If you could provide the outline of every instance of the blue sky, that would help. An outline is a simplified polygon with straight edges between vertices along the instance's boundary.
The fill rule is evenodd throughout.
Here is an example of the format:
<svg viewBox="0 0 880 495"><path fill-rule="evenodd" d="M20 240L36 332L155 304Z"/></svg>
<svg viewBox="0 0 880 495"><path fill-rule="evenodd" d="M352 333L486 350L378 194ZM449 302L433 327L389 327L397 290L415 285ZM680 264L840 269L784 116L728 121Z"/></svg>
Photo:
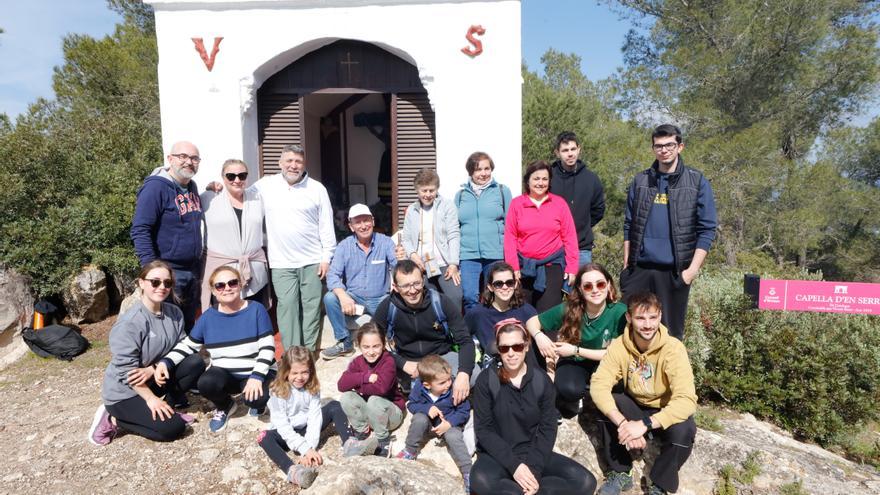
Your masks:
<svg viewBox="0 0 880 495"><path fill-rule="evenodd" d="M40 97L52 98L52 68L64 62L61 47L63 37L69 33L87 34L96 37L111 33L120 17L106 7L106 0L0 0L0 25L5 31L0 37L0 113L5 113L12 117L27 110L27 105ZM614 73L622 64L621 45L631 23L594 0L555 0L548 9L548 2L540 0L522 0L522 51L525 62L533 70L540 69L540 57L550 46L565 53L576 53L582 58L582 70L592 81L602 79ZM875 107L866 115L856 119L856 123L863 124L869 121L871 116L880 113L880 108Z"/></svg>

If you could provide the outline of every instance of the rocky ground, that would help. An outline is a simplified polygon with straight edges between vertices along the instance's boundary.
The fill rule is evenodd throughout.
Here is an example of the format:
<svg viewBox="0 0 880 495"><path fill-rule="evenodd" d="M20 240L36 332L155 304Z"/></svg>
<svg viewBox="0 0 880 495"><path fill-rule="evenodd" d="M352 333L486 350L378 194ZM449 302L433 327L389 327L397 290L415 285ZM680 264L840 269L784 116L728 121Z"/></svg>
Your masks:
<svg viewBox="0 0 880 495"><path fill-rule="evenodd" d="M18 494L75 493L232 493L241 494L296 493L255 442L258 431L266 426L267 418L248 418L240 408L222 434L211 434L207 427L209 404L197 397L189 411L198 418L192 429L182 440L163 445L132 435L123 435L106 447L94 447L85 438L94 411L98 404L103 370L109 358L106 340L113 318L83 328L94 347L72 362L40 359L30 353L0 373L0 451L5 454L0 466L0 493ZM737 466L753 451L761 452L761 472L751 483L738 486L740 493L779 493L782 487L800 481L804 493L841 494L880 494L880 480L876 472L811 445L800 444L779 430L752 417L729 414L719 419L720 432L699 430L695 451L683 470L680 494L713 494L723 465ZM313 488L303 493L352 494L420 494L461 493L460 477L444 448L429 443L419 461L413 462L372 458L345 459L340 456L340 440L335 434L324 439L325 464ZM582 416L581 423L566 420L560 427L556 449L578 460L601 478L591 422ZM319 372L325 397L338 397L334 384L346 360L319 363ZM408 420L398 433L393 452L400 450ZM642 493L638 487L629 493Z"/></svg>

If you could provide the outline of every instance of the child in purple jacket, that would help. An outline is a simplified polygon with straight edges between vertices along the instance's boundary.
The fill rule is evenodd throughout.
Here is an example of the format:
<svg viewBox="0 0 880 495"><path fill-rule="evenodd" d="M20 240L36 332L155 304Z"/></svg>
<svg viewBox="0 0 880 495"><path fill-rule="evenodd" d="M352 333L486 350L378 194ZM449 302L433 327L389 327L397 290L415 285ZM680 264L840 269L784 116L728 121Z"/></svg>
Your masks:
<svg viewBox="0 0 880 495"><path fill-rule="evenodd" d="M386 343L385 336L373 322L361 325L356 335L356 341L362 355L354 357L338 381L338 389L342 394L340 401L354 434L343 445L344 456L356 456L373 454L386 457L390 457L390 433L401 425L404 415L405 401L398 384L394 359L385 349Z"/></svg>

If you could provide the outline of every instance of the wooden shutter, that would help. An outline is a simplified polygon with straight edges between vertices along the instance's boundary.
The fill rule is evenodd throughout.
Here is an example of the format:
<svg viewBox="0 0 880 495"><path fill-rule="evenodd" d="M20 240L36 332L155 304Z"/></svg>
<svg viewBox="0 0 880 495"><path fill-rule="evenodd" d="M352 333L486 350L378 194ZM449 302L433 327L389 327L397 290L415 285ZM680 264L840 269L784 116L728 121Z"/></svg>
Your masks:
<svg viewBox="0 0 880 495"><path fill-rule="evenodd" d="M280 171L278 164L282 148L286 145L296 144L303 145L303 137L302 100L297 94L265 94L258 97L259 142L260 150L260 167L261 175L274 174Z"/></svg>
<svg viewBox="0 0 880 495"><path fill-rule="evenodd" d="M398 94L393 97L392 108L392 144L393 210L398 213L393 216L395 231L402 228L406 207L417 200L417 195L412 182L416 174L422 168L431 168L436 170L436 145L434 113L430 106L427 94Z"/></svg>

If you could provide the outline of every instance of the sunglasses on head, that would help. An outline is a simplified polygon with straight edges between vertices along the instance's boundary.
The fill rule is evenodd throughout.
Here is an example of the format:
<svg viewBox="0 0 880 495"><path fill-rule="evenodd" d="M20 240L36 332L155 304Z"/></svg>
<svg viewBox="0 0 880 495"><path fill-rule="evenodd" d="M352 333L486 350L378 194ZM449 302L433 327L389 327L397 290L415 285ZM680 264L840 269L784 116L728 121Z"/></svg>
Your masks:
<svg viewBox="0 0 880 495"><path fill-rule="evenodd" d="M515 287L516 283L516 279L511 279L507 280L494 280L491 284L493 288L498 289L505 287L511 288Z"/></svg>
<svg viewBox="0 0 880 495"><path fill-rule="evenodd" d="M526 346L526 343L517 343L519 344L507 345L497 345L500 354L507 354L511 350L517 353L523 352Z"/></svg>
<svg viewBox="0 0 880 495"><path fill-rule="evenodd" d="M233 181L237 178L242 181L246 180L248 176L248 172L244 171L246 172L234 173L226 173L224 174L225 178L229 181Z"/></svg>
<svg viewBox="0 0 880 495"><path fill-rule="evenodd" d="M153 279L144 279L149 282L152 288L157 288L161 285L168 289L172 287L173 283L171 279L160 279L157 278Z"/></svg>
<svg viewBox="0 0 880 495"><path fill-rule="evenodd" d="M608 284L606 280L602 280L595 283L595 288L600 291L605 289ZM592 291L594 286L593 282L586 282L581 285L582 289L588 291Z"/></svg>
<svg viewBox="0 0 880 495"><path fill-rule="evenodd" d="M225 282L217 282L213 284L214 290L220 291L224 290L227 286L231 289L236 289L239 285L239 279L232 279Z"/></svg>

